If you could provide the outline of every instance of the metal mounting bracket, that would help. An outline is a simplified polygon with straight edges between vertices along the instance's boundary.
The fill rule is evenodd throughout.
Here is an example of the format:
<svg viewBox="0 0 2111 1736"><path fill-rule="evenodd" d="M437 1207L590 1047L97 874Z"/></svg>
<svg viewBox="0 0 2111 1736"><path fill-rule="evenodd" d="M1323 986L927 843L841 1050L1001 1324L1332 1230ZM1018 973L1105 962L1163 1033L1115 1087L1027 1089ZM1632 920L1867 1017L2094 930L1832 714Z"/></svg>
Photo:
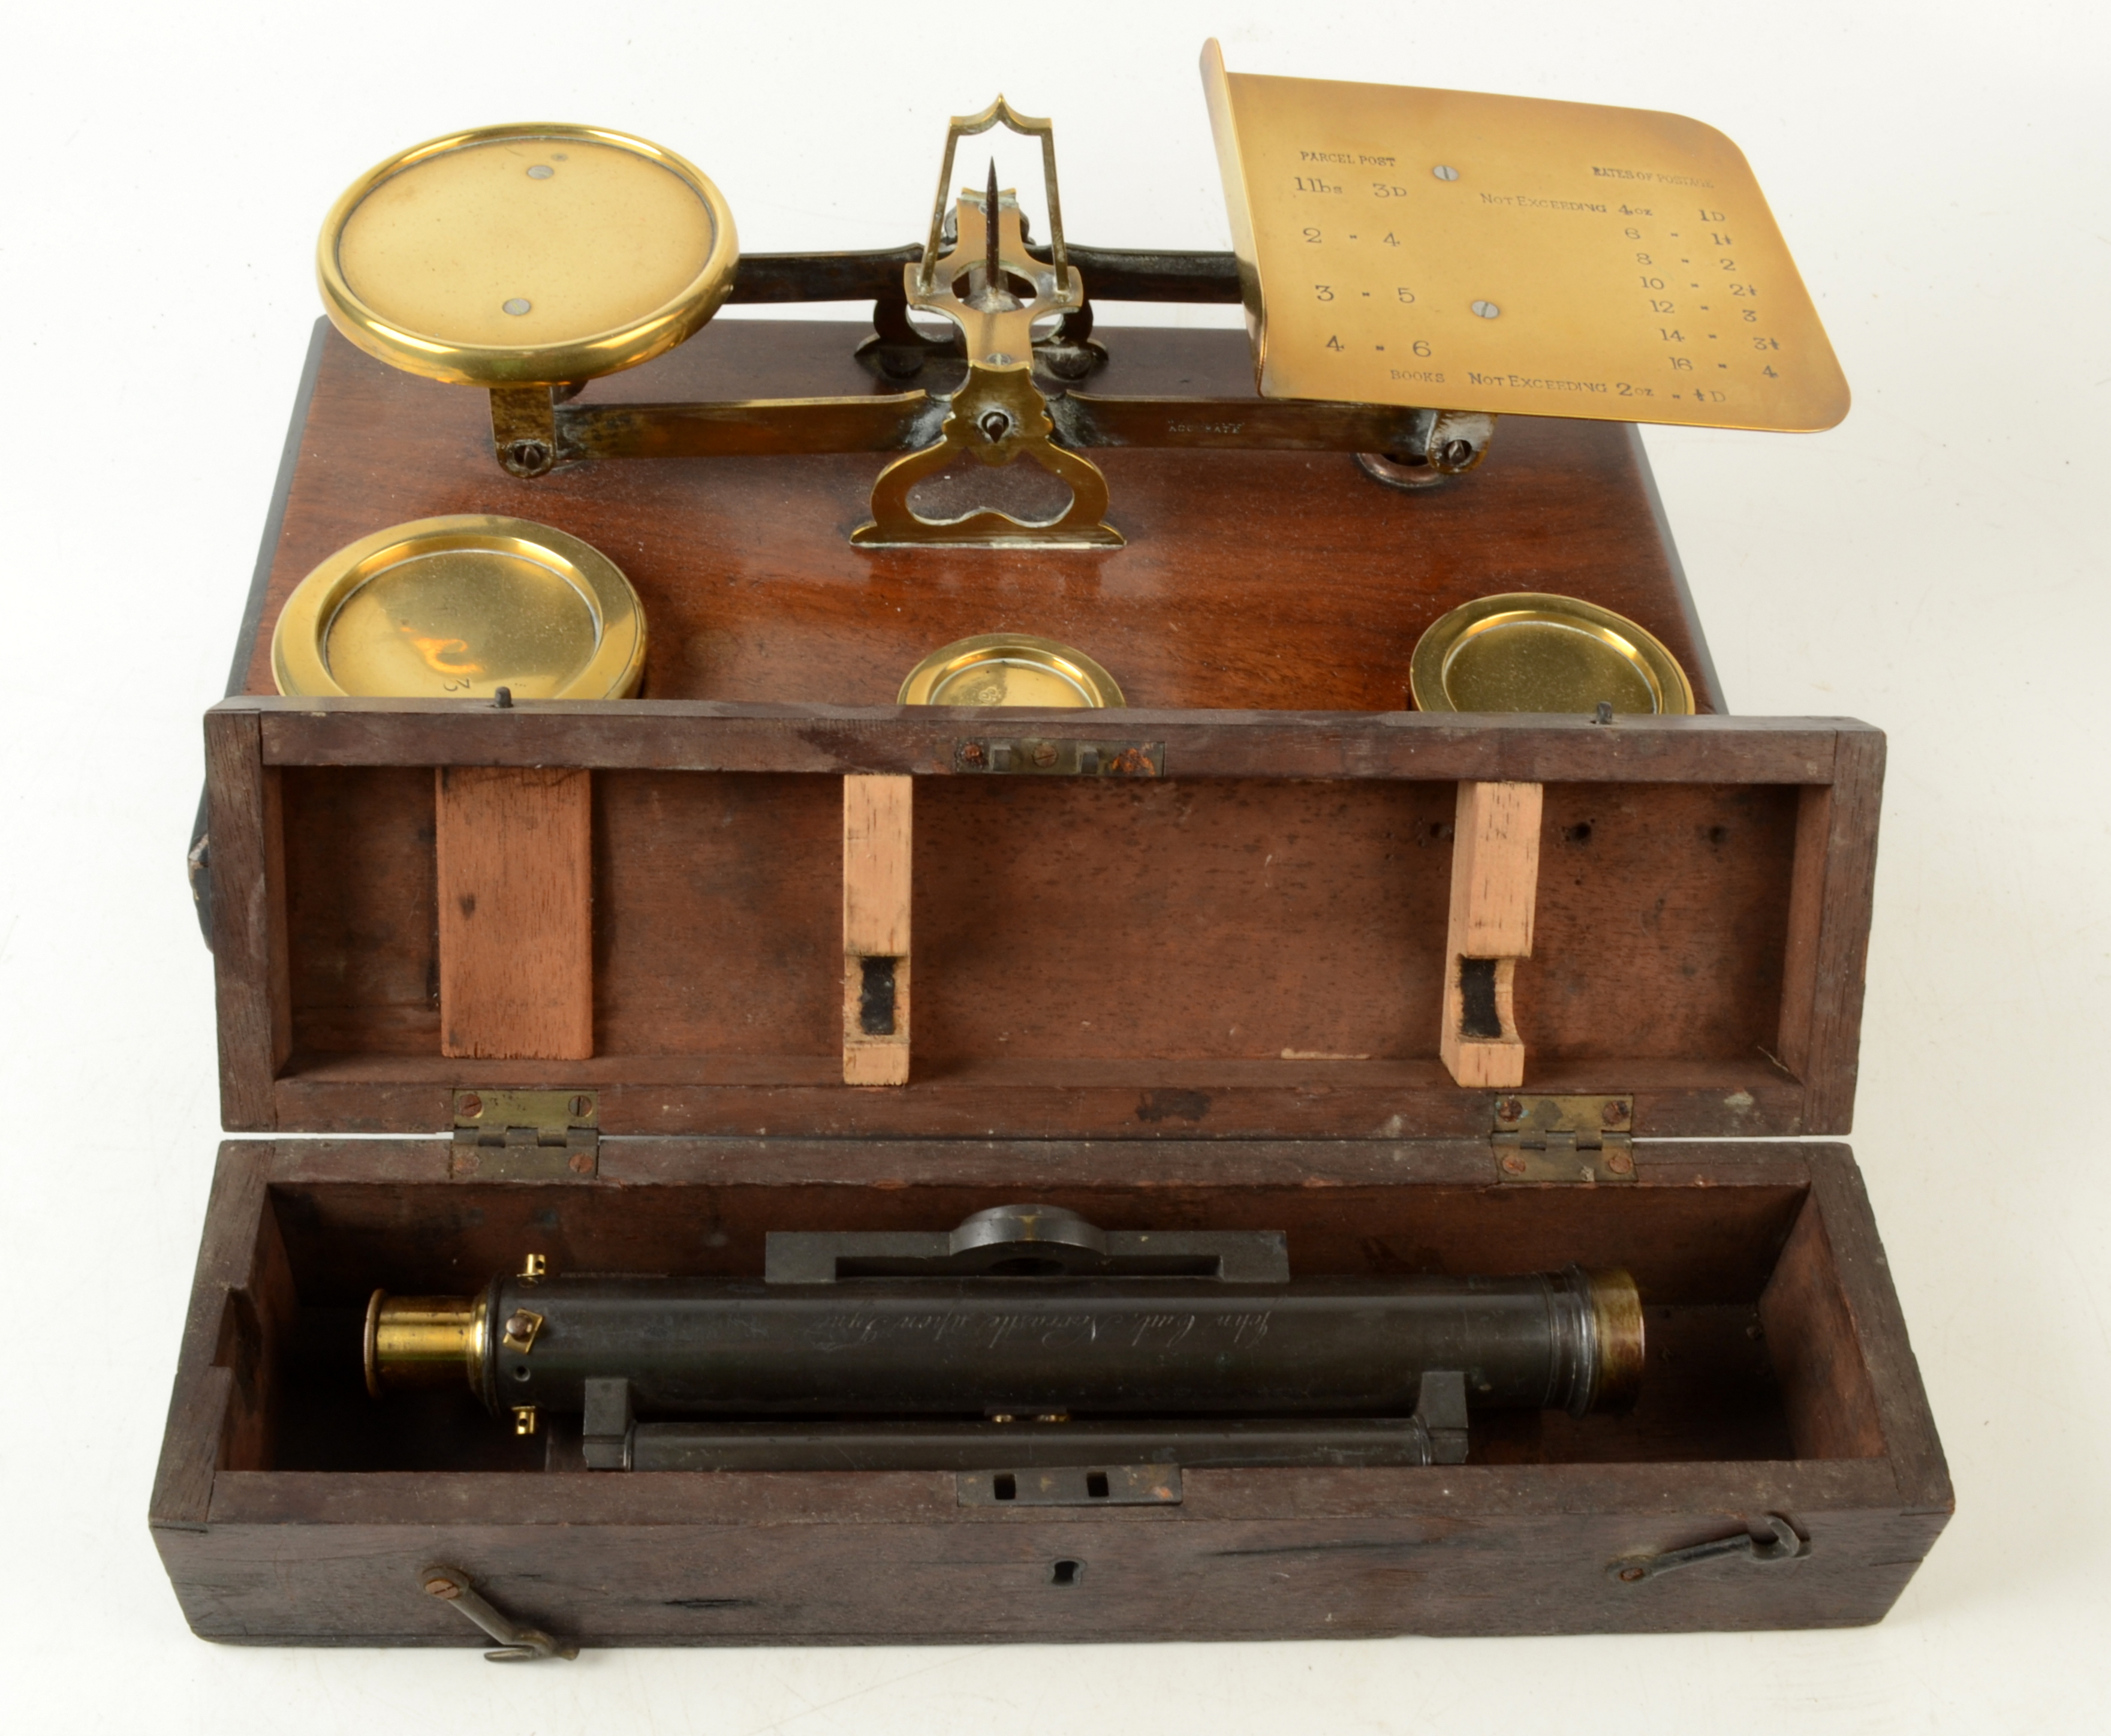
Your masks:
<svg viewBox="0 0 2111 1736"><path fill-rule="evenodd" d="M1104 1231L1071 1211L1045 1206L1017 1204L976 1212L950 1232L769 1232L765 1240L766 1284L834 1284L841 1279L883 1277L1048 1277L1200 1278L1231 1284L1283 1284L1290 1277L1286 1236L1278 1231L1163 1232Z"/></svg>

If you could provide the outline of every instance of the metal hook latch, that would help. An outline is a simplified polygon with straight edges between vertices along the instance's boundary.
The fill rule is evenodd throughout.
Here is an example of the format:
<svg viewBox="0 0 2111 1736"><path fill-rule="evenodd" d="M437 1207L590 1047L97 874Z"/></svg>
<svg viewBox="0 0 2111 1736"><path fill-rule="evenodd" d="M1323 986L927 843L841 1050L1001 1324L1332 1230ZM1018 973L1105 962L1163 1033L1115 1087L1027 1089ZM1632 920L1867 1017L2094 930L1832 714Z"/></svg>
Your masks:
<svg viewBox="0 0 2111 1736"><path fill-rule="evenodd" d="M424 1567L419 1577L424 1591L452 1606L467 1620L501 1643L498 1648L485 1652L486 1660L495 1662L528 1661L549 1657L576 1658L579 1649L576 1646L561 1646L545 1632L518 1625L478 1593L468 1575L451 1566L437 1564Z"/></svg>
<svg viewBox="0 0 2111 1736"><path fill-rule="evenodd" d="M1808 1556L1811 1546L1787 1520L1777 1513L1764 1516L1774 1536L1771 1541L1762 1541L1745 1531L1732 1536L1652 1556L1626 1557L1609 1564L1606 1571L1617 1583L1636 1584L1675 1570L1710 1561L1736 1557L1766 1565Z"/></svg>

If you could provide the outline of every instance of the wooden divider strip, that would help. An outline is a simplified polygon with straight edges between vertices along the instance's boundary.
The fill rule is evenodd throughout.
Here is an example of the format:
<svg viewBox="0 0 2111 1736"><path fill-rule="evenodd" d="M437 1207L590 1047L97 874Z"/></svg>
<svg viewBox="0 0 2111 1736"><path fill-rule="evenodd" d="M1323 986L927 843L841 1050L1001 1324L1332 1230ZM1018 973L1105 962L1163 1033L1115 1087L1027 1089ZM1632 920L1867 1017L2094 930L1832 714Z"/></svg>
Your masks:
<svg viewBox="0 0 2111 1736"><path fill-rule="evenodd" d="M843 1078L847 1084L899 1086L909 1079L913 779L900 775L855 775L843 779L843 871L844 973Z"/></svg>
<svg viewBox="0 0 2111 1736"><path fill-rule="evenodd" d="M1441 1057L1456 1083L1467 1087L1514 1088L1523 1084L1526 1048L1514 1025L1512 995L1516 960L1530 956L1536 898L1543 788L1539 783L1461 782L1459 786L1454 842Z"/></svg>
<svg viewBox="0 0 2111 1736"><path fill-rule="evenodd" d="M436 770L438 964L443 1055L452 1057L578 1060L594 1052L590 771L572 769L443 766Z"/></svg>

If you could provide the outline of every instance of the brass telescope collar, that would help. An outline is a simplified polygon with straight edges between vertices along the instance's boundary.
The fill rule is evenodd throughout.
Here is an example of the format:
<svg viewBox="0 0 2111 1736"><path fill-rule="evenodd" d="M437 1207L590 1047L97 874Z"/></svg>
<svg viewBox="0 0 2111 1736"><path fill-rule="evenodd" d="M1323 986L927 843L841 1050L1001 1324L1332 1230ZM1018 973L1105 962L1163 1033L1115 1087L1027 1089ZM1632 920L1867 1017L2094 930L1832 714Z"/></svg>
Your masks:
<svg viewBox="0 0 2111 1736"><path fill-rule="evenodd" d="M1638 1396L1645 1364L1646 1338L1644 1319L1638 1289L1631 1275L1623 1268L1587 1271L1591 1325L1596 1347L1596 1375L1589 1408L1595 1412L1623 1413L1632 1409Z"/></svg>
<svg viewBox="0 0 2111 1736"><path fill-rule="evenodd" d="M488 1349L488 1295L470 1297L392 1297L376 1288L367 1307L364 1338L364 1363L366 1388L370 1396L379 1398L385 1390L446 1386L456 1378L465 1378L471 1391L481 1395L483 1370Z"/></svg>

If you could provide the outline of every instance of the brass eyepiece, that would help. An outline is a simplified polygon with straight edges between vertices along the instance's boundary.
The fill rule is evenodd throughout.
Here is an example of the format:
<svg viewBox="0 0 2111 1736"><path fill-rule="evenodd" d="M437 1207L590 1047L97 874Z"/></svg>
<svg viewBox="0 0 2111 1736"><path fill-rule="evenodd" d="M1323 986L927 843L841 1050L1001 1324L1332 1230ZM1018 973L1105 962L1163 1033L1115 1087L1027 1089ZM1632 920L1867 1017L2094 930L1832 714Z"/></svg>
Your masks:
<svg viewBox="0 0 2111 1736"><path fill-rule="evenodd" d="M1645 1363L1645 1326L1638 1288L1630 1274L1622 1268L1587 1272L1597 1351L1597 1380L1591 1408L1595 1411L1619 1413L1632 1408L1638 1395Z"/></svg>
<svg viewBox="0 0 2111 1736"><path fill-rule="evenodd" d="M365 1382L370 1395L379 1398L385 1388L443 1386L455 1379L465 1379L472 1391L479 1391L488 1324L486 1297L393 1297L377 1288L370 1299L365 1317L364 1353Z"/></svg>

